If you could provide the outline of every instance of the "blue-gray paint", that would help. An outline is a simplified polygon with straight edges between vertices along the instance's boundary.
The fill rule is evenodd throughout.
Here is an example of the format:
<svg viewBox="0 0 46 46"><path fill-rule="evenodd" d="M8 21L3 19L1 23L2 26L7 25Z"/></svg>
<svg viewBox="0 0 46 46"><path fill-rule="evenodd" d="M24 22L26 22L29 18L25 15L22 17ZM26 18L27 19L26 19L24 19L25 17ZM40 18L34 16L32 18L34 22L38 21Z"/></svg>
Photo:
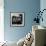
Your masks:
<svg viewBox="0 0 46 46"><path fill-rule="evenodd" d="M35 13L40 10L37 9L40 9L40 0L4 0L4 32L5 38L4 36L5 40L10 41L17 41L21 38L25 36L29 31L31 31L32 27L32 23L33 25L34 23L33 21L34 17L36 17L36 14ZM23 27L10 27L10 12L24 12L25 16L25 26Z"/></svg>
<svg viewBox="0 0 46 46"><path fill-rule="evenodd" d="M46 10L43 12L42 18L43 16L43 21L44 22L40 21L40 25L44 26L45 28L46 26ZM46 9L46 4L46 0L41 0L40 3L40 10L43 11L41 10Z"/></svg>

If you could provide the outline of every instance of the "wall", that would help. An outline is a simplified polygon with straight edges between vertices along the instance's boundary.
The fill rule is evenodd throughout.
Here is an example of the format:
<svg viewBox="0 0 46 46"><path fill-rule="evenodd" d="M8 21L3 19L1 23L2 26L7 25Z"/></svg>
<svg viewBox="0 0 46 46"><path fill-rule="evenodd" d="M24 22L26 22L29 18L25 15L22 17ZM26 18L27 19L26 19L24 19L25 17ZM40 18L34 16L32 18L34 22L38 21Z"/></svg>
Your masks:
<svg viewBox="0 0 46 46"><path fill-rule="evenodd" d="M44 9L46 9L46 0L41 0L40 3L40 7L41 11ZM46 19L45 21L46 17L46 11L44 11L43 14L43 16L42 16L44 20L43 19L43 23L41 20L40 25L41 25L46 27Z"/></svg>
<svg viewBox="0 0 46 46"><path fill-rule="evenodd" d="M33 23L34 25L35 23L33 21L34 17L38 16L34 13L40 10L40 0L4 0L4 34L5 38L4 36L5 40L10 41L17 41L21 38L25 36L29 31L31 31ZM25 14L25 26L23 27L10 27L10 12L24 12Z"/></svg>

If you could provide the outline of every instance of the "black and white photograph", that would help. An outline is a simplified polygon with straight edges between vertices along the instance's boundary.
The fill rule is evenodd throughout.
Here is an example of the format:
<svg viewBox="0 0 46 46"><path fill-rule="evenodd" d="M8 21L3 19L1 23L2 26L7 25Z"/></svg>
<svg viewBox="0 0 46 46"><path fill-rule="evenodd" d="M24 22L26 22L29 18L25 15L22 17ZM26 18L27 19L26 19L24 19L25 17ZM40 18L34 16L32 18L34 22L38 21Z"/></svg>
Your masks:
<svg viewBox="0 0 46 46"><path fill-rule="evenodd" d="M11 26L24 26L24 13L15 12L17 13L14 12L9 14L11 15L11 17L10 24L11 22Z"/></svg>

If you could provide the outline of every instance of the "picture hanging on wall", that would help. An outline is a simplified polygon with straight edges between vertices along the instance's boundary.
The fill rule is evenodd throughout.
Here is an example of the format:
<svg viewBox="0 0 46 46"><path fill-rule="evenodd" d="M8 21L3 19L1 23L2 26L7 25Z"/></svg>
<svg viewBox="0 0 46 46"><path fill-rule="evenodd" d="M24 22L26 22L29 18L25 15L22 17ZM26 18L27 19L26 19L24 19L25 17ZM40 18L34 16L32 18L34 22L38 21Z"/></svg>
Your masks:
<svg viewBox="0 0 46 46"><path fill-rule="evenodd" d="M17 12L11 12L10 15L10 25L13 26L24 26L24 18L25 20L24 16L24 12L21 13Z"/></svg>

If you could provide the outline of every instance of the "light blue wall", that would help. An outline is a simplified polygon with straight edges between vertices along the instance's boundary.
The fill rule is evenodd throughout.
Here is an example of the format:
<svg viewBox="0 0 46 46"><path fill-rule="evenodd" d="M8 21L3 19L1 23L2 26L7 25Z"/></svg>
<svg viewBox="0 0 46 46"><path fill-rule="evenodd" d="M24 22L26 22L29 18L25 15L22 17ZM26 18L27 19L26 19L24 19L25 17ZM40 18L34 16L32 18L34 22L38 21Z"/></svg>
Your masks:
<svg viewBox="0 0 46 46"><path fill-rule="evenodd" d="M5 37L4 36L5 40L10 41L17 41L21 38L25 36L30 30L31 32L32 26L32 24L34 24L33 20L35 16L36 18L36 16L35 12L38 11L39 11L40 7L40 1L38 0L4 0L4 27L5 25L4 29L4 33ZM10 27L10 12L24 12L25 14L25 26L23 27Z"/></svg>
<svg viewBox="0 0 46 46"><path fill-rule="evenodd" d="M44 22L40 21L40 25L45 26L46 28L46 10L43 12L42 18L43 16L43 21ZM43 11L41 10L46 9L46 4L46 0L41 0L40 3L40 10Z"/></svg>

